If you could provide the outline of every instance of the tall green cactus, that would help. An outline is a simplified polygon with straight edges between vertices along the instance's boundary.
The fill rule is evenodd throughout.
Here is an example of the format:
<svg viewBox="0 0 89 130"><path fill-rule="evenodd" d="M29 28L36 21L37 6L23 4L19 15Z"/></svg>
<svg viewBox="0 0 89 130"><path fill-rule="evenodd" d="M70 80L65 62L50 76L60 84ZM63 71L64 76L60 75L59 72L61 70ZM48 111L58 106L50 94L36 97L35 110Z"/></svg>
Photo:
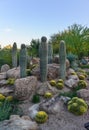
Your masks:
<svg viewBox="0 0 89 130"><path fill-rule="evenodd" d="M59 53L59 57L60 69L59 67L60 71L59 69L59 75L61 79L65 80L66 74L66 46L64 41L62 40L60 43Z"/></svg>
<svg viewBox="0 0 89 130"><path fill-rule="evenodd" d="M53 52L52 43L49 42L48 45L48 64L51 64L53 61Z"/></svg>
<svg viewBox="0 0 89 130"><path fill-rule="evenodd" d="M20 77L22 78L26 77L26 73L27 61L27 53L25 44L21 44L20 57L19 61L20 67Z"/></svg>
<svg viewBox="0 0 89 130"><path fill-rule="evenodd" d="M48 81L47 80L47 71L48 57L48 49L47 38L46 37L42 37L41 40L41 42L39 46L39 50L40 64L40 77L42 82Z"/></svg>
<svg viewBox="0 0 89 130"><path fill-rule="evenodd" d="M14 42L12 49L12 67L17 67L17 44Z"/></svg>

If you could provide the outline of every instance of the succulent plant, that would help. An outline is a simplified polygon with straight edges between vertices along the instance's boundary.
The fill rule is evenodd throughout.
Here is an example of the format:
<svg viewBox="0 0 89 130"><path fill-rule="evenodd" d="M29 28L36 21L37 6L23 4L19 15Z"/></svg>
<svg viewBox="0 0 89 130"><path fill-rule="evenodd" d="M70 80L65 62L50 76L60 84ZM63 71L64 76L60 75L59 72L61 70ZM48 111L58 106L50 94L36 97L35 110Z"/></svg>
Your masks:
<svg viewBox="0 0 89 130"><path fill-rule="evenodd" d="M63 83L65 82L61 79L59 79L58 78L57 83Z"/></svg>
<svg viewBox="0 0 89 130"><path fill-rule="evenodd" d="M12 49L12 65L13 67L17 67L17 44L14 42Z"/></svg>
<svg viewBox="0 0 89 130"><path fill-rule="evenodd" d="M48 64L51 64L53 61L53 52L52 43L49 42L48 45Z"/></svg>
<svg viewBox="0 0 89 130"><path fill-rule="evenodd" d="M63 40L60 42L59 55L59 61L60 65L59 69L60 67L59 71L59 75L61 79L65 80L66 74L66 46L64 41Z"/></svg>
<svg viewBox="0 0 89 130"><path fill-rule="evenodd" d="M71 75L77 75L76 72L71 72Z"/></svg>
<svg viewBox="0 0 89 130"><path fill-rule="evenodd" d="M10 78L7 80L7 84L12 85L15 83L15 79L14 78Z"/></svg>
<svg viewBox="0 0 89 130"><path fill-rule="evenodd" d="M48 49L47 38L46 37L42 37L41 40L41 42L39 46L39 50L40 64L40 77L42 82L48 81L47 80L47 71L48 57Z"/></svg>
<svg viewBox="0 0 89 130"><path fill-rule="evenodd" d="M78 76L80 80L84 80L85 78L86 77L82 74L80 75L78 75Z"/></svg>
<svg viewBox="0 0 89 130"><path fill-rule="evenodd" d="M40 102L40 98L38 94L34 94L36 95L33 95L32 102L35 103L39 103Z"/></svg>
<svg viewBox="0 0 89 130"><path fill-rule="evenodd" d="M51 86L56 86L56 81L55 80L51 80L50 83Z"/></svg>
<svg viewBox="0 0 89 130"><path fill-rule="evenodd" d="M82 88L86 88L87 86L87 85L86 81L82 80L79 80L78 85L79 86Z"/></svg>
<svg viewBox="0 0 89 130"><path fill-rule="evenodd" d="M47 92L44 94L45 99L46 98L52 98L53 95L51 94L53 93Z"/></svg>
<svg viewBox="0 0 89 130"><path fill-rule="evenodd" d="M64 88L64 84L59 82L56 84L56 87L59 89L63 89Z"/></svg>
<svg viewBox="0 0 89 130"><path fill-rule="evenodd" d="M10 101L9 102L13 101L13 96L7 96L6 99L6 101Z"/></svg>
<svg viewBox="0 0 89 130"><path fill-rule="evenodd" d="M72 98L68 103L68 110L74 114L77 115L81 115L85 113L87 111L88 107L88 106L84 100L80 98L76 97Z"/></svg>
<svg viewBox="0 0 89 130"><path fill-rule="evenodd" d="M2 94L0 94L0 101L4 101L5 100L5 96Z"/></svg>
<svg viewBox="0 0 89 130"><path fill-rule="evenodd" d="M22 78L26 77L26 73L27 63L27 53L25 44L21 44L20 57L19 62L20 60L19 64L20 62L20 77Z"/></svg>
<svg viewBox="0 0 89 130"><path fill-rule="evenodd" d="M47 113L43 111L39 111L36 115L35 119L37 123L45 123L47 121L48 117Z"/></svg>

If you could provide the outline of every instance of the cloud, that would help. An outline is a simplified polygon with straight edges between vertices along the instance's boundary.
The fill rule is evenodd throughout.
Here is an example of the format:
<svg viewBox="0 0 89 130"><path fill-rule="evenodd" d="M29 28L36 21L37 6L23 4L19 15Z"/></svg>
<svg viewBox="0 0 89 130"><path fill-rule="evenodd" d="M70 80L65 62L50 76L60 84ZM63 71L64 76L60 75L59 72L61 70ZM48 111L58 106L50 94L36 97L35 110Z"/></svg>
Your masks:
<svg viewBox="0 0 89 130"><path fill-rule="evenodd" d="M6 28L5 27L4 32L8 33L12 31L12 29L10 28Z"/></svg>

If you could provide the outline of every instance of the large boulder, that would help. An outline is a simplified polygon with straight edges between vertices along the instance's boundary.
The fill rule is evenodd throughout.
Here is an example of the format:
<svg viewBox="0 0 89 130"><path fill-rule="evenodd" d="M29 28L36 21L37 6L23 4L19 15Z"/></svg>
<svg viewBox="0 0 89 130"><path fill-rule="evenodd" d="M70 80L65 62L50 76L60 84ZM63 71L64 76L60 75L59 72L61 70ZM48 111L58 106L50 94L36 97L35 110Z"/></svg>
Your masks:
<svg viewBox="0 0 89 130"><path fill-rule="evenodd" d="M83 98L85 100L89 100L89 90L85 89L81 89L77 91L77 93L78 97Z"/></svg>
<svg viewBox="0 0 89 130"><path fill-rule="evenodd" d="M15 82L15 93L14 94L15 98L17 98L19 100L24 100L29 99L30 101L35 93L37 84L37 78L33 76L29 76L29 77L17 79Z"/></svg>
<svg viewBox="0 0 89 130"><path fill-rule="evenodd" d="M16 67L18 68L14 68L7 71L7 78L16 78L14 79L20 78L20 67Z"/></svg>
<svg viewBox="0 0 89 130"><path fill-rule="evenodd" d="M1 66L1 72L5 72L9 70L10 68L11 67L7 64L5 64Z"/></svg>
<svg viewBox="0 0 89 130"><path fill-rule="evenodd" d="M58 77L59 73L59 65L57 64L48 64L48 75L47 73L48 80L55 79ZM40 80L40 67L39 66L35 67L32 71L32 75L36 76L38 80L39 78Z"/></svg>
<svg viewBox="0 0 89 130"><path fill-rule="evenodd" d="M0 80L5 80L7 78L6 73L7 72L2 72L4 73L0 73Z"/></svg>
<svg viewBox="0 0 89 130"><path fill-rule="evenodd" d="M65 85L70 88L73 88L77 86L78 82L78 80L72 79L72 78L65 81Z"/></svg>
<svg viewBox="0 0 89 130"><path fill-rule="evenodd" d="M38 130L38 126L36 122L31 121L29 117L25 116L22 117L22 118L17 115L12 115L9 120L7 120L0 122L0 130Z"/></svg>

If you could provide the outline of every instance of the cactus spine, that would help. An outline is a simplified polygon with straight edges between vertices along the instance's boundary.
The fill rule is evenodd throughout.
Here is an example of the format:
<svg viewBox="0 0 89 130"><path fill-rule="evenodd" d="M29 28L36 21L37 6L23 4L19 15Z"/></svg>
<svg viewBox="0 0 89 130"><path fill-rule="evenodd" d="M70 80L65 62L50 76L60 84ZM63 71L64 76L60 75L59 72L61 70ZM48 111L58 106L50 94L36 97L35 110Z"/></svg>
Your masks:
<svg viewBox="0 0 89 130"><path fill-rule="evenodd" d="M49 42L48 45L48 64L51 64L53 61L53 52L52 43Z"/></svg>
<svg viewBox="0 0 89 130"><path fill-rule="evenodd" d="M27 53L25 44L21 44L20 57L19 61L20 60L19 64L20 62L20 77L22 78L26 77L26 73L27 61Z"/></svg>
<svg viewBox="0 0 89 130"><path fill-rule="evenodd" d="M47 71L48 57L48 49L47 38L46 37L42 37L41 40L41 42L39 46L39 50L40 64L40 77L42 82L48 81L47 80Z"/></svg>
<svg viewBox="0 0 89 130"><path fill-rule="evenodd" d="M59 55L59 59L60 67L59 74L61 79L64 80L65 80L66 74L66 46L64 41L63 40L60 42Z"/></svg>
<svg viewBox="0 0 89 130"><path fill-rule="evenodd" d="M13 67L17 67L17 44L14 42L12 49L12 65Z"/></svg>

